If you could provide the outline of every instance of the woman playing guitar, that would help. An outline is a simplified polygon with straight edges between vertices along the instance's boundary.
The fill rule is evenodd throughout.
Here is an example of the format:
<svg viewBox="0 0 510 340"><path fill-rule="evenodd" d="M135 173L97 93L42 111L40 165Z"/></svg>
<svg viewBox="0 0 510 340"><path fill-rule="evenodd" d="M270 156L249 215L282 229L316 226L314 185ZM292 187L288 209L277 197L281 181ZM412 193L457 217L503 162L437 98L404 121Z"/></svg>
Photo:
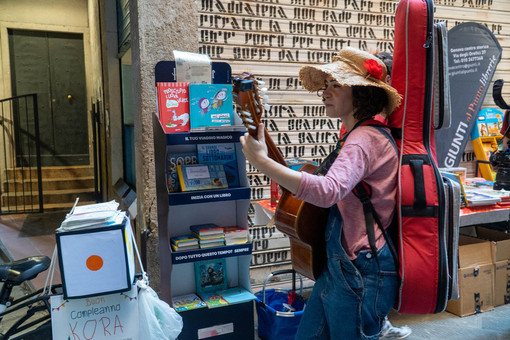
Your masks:
<svg viewBox="0 0 510 340"><path fill-rule="evenodd" d="M382 231L390 225L394 212L397 183L398 158L388 129L373 119L375 115L383 112L390 113L400 104L401 99L397 91L385 82L387 72L384 63L376 57L366 52L351 48L347 48L340 51L330 64L319 66L303 66L299 74L303 86L311 92L317 92L322 98L329 118L340 118L348 133L338 142L336 150L318 167L318 175L292 170L268 157L263 124L259 124L256 139L248 133L241 139L244 154L250 163L299 199L319 207L330 208L325 234L327 261L314 286L295 339L378 339L385 317L395 303L398 279L395 262L390 250L390 238L386 241ZM372 191L370 200L379 218L381 229L375 222L370 233L361 201L352 191L362 181ZM322 230L311 223L308 228Z"/></svg>

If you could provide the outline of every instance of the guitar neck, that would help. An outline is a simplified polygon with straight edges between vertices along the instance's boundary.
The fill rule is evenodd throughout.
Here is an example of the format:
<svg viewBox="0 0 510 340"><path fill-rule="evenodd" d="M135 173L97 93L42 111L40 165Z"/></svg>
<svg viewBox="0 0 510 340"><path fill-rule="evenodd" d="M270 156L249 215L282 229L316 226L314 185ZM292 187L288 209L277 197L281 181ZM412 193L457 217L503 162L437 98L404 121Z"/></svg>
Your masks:
<svg viewBox="0 0 510 340"><path fill-rule="evenodd" d="M287 167L287 164L285 160L280 152L274 143L267 130L265 128L264 131L264 135L266 143L266 145L268 149L268 156L272 159L278 163Z"/></svg>
<svg viewBox="0 0 510 340"><path fill-rule="evenodd" d="M288 166L285 160L280 152L266 129L264 129L264 136L268 150L268 156L272 159L281 165ZM256 113L260 112L261 114L262 109L256 99L252 98L243 98L246 96L253 96L253 93L247 91L238 93L240 103L241 102L244 103L244 107L242 109L249 112ZM253 122L249 124L245 124L247 127L248 132L253 138L258 139L258 125L260 122L259 114L252 114L251 118Z"/></svg>

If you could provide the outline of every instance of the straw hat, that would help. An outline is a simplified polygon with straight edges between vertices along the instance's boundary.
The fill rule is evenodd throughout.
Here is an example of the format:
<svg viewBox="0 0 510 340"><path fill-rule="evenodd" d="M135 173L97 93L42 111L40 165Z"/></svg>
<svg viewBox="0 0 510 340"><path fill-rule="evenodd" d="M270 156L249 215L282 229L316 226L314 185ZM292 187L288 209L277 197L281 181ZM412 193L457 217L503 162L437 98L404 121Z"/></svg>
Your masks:
<svg viewBox="0 0 510 340"><path fill-rule="evenodd" d="M385 109L388 115L392 113L394 109L400 105L401 100L401 96L396 89L385 83L387 72L385 64L378 58L367 52L348 47L341 50L338 55L334 56L331 63L319 66L305 66L301 68L299 74L300 80L304 87L311 92L316 92L324 87L326 76L331 75L339 83L344 86L372 86L384 89L388 97L388 104Z"/></svg>

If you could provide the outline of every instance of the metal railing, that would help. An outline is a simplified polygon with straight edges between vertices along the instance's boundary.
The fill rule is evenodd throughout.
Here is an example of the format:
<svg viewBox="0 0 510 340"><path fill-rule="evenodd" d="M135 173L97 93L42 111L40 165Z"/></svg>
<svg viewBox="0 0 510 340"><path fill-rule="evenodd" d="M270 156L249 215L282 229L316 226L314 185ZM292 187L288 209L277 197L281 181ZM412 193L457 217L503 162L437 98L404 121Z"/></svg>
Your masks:
<svg viewBox="0 0 510 340"><path fill-rule="evenodd" d="M0 125L1 129L0 136L0 214L13 214L39 212L43 212L43 195L39 127L37 94L28 94L0 100Z"/></svg>

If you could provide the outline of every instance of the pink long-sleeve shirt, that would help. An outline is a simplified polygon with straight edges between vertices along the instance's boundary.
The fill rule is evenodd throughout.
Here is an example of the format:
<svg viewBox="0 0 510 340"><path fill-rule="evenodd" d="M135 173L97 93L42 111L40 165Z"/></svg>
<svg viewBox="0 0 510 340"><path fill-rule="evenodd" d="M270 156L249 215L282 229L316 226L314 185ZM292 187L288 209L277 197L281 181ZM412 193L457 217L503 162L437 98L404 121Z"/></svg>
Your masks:
<svg viewBox="0 0 510 340"><path fill-rule="evenodd" d="M372 188L371 201L377 213L384 228L389 226L393 217L396 199L398 162L398 156L391 142L376 128L368 126L360 126L353 130L348 137L335 161L325 176L317 176L303 172L301 183L295 196L299 199L321 207L330 207L336 203L343 218L343 230L341 239L342 245L348 255L352 260L356 258L360 250L370 249L366 231L365 219L361 202L351 191L362 179ZM376 245L378 249L384 245L384 238L379 227L375 224Z"/></svg>

